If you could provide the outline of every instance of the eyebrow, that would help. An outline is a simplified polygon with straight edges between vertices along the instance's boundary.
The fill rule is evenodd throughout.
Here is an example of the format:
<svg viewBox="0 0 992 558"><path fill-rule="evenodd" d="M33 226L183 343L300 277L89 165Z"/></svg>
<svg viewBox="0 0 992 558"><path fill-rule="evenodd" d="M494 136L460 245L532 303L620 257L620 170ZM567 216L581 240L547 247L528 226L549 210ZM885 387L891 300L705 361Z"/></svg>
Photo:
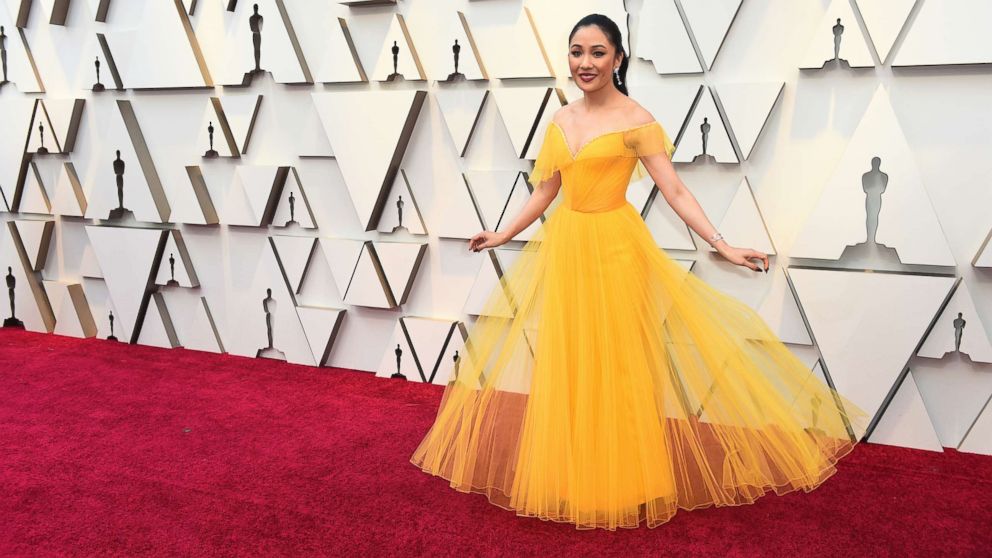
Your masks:
<svg viewBox="0 0 992 558"><path fill-rule="evenodd" d="M597 45L592 45L592 47L590 48L601 47L605 48L605 45L601 44L595 44ZM576 43L571 45L573 47L581 47L582 45Z"/></svg>

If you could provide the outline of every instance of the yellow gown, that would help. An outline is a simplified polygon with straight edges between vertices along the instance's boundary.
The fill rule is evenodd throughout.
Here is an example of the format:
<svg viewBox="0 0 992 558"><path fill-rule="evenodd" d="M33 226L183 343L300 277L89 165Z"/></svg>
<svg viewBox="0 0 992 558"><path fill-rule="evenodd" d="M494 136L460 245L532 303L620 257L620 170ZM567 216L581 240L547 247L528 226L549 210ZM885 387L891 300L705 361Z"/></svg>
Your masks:
<svg viewBox="0 0 992 558"><path fill-rule="evenodd" d="M749 504L770 490L778 494L816 488L836 471L835 462L849 452L865 432L869 416L814 375L781 341L751 307L703 282L659 248L636 208L625 199L631 177L647 175L639 157L664 151L670 157L675 148L661 124L656 122L600 134L572 152L561 128L550 122L529 181L536 187L560 171L563 199L505 270L470 330L453 379L445 388L435 421L411 457L411 462L430 474L445 478L455 490L485 494L491 503L521 515L574 524L579 529L657 527L681 509Z"/></svg>

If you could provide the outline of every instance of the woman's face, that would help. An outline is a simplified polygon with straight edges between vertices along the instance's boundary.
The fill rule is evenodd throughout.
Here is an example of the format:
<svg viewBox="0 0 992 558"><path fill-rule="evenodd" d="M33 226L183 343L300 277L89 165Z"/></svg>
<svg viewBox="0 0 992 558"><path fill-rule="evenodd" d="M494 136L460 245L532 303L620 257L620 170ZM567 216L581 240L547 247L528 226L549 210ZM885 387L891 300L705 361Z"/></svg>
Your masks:
<svg viewBox="0 0 992 558"><path fill-rule="evenodd" d="M614 68L618 68L622 59L598 25L587 25L578 29L573 36L569 48L569 68L574 81L582 91L593 91L605 86L612 85Z"/></svg>

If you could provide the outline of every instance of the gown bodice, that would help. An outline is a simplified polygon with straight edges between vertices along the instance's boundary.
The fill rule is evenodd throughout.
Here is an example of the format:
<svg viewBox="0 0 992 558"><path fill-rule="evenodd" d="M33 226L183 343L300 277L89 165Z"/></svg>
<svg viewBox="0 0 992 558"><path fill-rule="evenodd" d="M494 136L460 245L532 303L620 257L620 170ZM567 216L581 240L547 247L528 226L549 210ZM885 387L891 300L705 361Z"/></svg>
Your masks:
<svg viewBox="0 0 992 558"><path fill-rule="evenodd" d="M638 158L655 153L664 152L670 157L676 148L659 122L653 120L647 123L603 133L591 138L573 152L563 129L554 120L549 123L533 171L527 179L536 187L559 171L564 194L563 205L571 210L590 213L614 210L626 204L626 192L632 177L638 180L648 174Z"/></svg>

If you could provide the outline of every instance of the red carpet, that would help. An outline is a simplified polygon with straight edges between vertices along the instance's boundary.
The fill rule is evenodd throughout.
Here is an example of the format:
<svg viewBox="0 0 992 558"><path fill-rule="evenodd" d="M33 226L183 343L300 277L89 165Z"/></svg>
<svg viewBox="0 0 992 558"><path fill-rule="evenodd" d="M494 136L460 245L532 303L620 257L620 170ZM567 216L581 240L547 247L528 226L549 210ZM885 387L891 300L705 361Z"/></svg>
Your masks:
<svg viewBox="0 0 992 558"><path fill-rule="evenodd" d="M433 419L442 388L377 378L363 372L296 366L270 361L0 330L0 555L216 555L483 556L487 555L658 556L988 556L992 547L992 458L949 451L942 454L863 443L840 464L836 475L815 492L765 496L754 505L680 512L672 521L655 529L577 531L570 525L523 518L489 504L482 495L460 493L408 463L408 458Z"/></svg>

